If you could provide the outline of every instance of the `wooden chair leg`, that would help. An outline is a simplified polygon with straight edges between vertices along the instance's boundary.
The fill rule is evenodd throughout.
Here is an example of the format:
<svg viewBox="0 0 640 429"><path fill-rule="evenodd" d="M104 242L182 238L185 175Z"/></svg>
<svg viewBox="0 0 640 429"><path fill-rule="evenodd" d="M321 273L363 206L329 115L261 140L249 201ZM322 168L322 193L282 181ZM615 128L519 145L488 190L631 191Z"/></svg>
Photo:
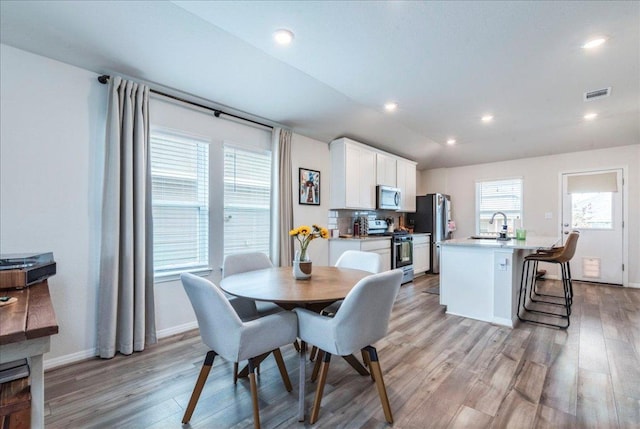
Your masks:
<svg viewBox="0 0 640 429"><path fill-rule="evenodd" d="M299 354L300 350L300 346L297 340L294 340L293 345L297 353L298 352Z"/></svg>
<svg viewBox="0 0 640 429"><path fill-rule="evenodd" d="M189 422L199 398L200 395L210 371L213 364L214 359L217 354L213 351L209 351L206 356L196 383L184 415L182 421L183 425Z"/></svg>
<svg viewBox="0 0 640 429"><path fill-rule="evenodd" d="M319 380L317 385L315 397L310 418L310 424L314 424L318 420L319 412L320 407L323 394L323 391L326 380L330 362L331 354L324 352L324 356L322 358L322 362L320 371Z"/></svg>
<svg viewBox="0 0 640 429"><path fill-rule="evenodd" d="M239 367L238 362L234 362L233 375L233 379L234 385L237 384L238 376L238 371Z"/></svg>
<svg viewBox="0 0 640 429"><path fill-rule="evenodd" d="M312 346L312 347L309 360L313 362L317 357L318 352L318 348L316 346Z"/></svg>
<svg viewBox="0 0 640 429"><path fill-rule="evenodd" d="M324 353L323 351L318 349L317 355L313 370L312 371L311 378L311 382L315 382L316 380L317 379Z"/></svg>
<svg viewBox="0 0 640 429"><path fill-rule="evenodd" d="M366 348L369 354L370 362L370 369L372 374L375 374L375 381L386 420L391 424L393 423L393 417L383 378L381 369L380 367L376 349L371 346L367 346Z"/></svg>
<svg viewBox="0 0 640 429"><path fill-rule="evenodd" d="M249 374L250 388L253 408L254 426L255 429L260 429L260 425L259 408L257 391L256 376L255 372L256 368L253 362L253 358L248 360Z"/></svg>
<svg viewBox="0 0 640 429"><path fill-rule="evenodd" d="M364 364L368 369L369 367L369 372L372 380L375 381L375 379L373 371L371 371L371 365L368 351L362 348L361 353Z"/></svg>
<svg viewBox="0 0 640 429"><path fill-rule="evenodd" d="M274 349L272 352L276 361L279 370L284 384L287 391L290 392L292 391L292 385L283 359L281 353L280 349Z"/></svg>

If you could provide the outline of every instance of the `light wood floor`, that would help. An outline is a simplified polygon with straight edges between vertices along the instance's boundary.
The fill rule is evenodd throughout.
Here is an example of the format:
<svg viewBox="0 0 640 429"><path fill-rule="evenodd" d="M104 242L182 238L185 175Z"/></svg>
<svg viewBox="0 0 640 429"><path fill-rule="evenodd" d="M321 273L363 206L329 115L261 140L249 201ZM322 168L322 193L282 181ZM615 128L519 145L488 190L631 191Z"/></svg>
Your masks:
<svg viewBox="0 0 640 429"><path fill-rule="evenodd" d="M529 428L617 428L640 428L640 290L576 283L571 327L566 331L525 324L512 329L445 314L436 295L423 292L437 284L438 276L424 276L402 287L392 315L389 335L377 345L397 428ZM110 360L91 360L50 371L45 374L46 426L51 428L109 427L128 428L178 428L206 350L194 331L166 339L142 352L129 357L119 356ZM319 420L314 427L377 428L387 426L374 385L368 377L359 376L342 359L332 359ZM230 363L216 360L189 427L198 428L252 427L249 385L246 379L233 386ZM286 346L282 352L295 389L290 394L283 388L273 357L268 358L261 366L259 393L262 423L265 428L281 428L309 426L296 420L298 359L292 346ZM308 382L307 409L309 413L315 385Z"/></svg>

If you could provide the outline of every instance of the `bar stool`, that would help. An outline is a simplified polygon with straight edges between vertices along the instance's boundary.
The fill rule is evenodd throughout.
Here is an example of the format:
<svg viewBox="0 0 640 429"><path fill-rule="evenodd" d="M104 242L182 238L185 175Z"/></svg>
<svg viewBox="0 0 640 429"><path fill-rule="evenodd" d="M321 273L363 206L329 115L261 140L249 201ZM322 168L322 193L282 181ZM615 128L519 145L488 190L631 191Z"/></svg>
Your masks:
<svg viewBox="0 0 640 429"><path fill-rule="evenodd" d="M569 327L572 301L573 301L573 289L569 262L574 256L579 236L579 231L572 231L567 238L565 246L546 250L541 250L525 257L521 278L521 284L518 301L519 305L517 316L520 321L529 322L565 329ZM563 295L543 294L536 289L536 275L539 262L555 263L560 264L562 275ZM551 323L539 320L529 319L524 316L528 313L535 313L562 319L566 319L566 324L558 323ZM563 307L563 314L554 312L541 310L527 307L528 301L532 304L542 304L559 306ZM539 297L559 299L563 302L544 300Z"/></svg>

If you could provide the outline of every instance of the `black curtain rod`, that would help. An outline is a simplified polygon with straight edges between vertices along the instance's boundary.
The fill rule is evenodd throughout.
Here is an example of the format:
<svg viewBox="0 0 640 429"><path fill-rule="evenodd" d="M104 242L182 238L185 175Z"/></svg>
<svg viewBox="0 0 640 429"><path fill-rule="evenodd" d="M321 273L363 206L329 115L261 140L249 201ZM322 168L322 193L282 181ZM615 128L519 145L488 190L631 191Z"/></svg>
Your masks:
<svg viewBox="0 0 640 429"><path fill-rule="evenodd" d="M152 89L150 89L150 92L182 102L196 106L213 112L215 117L220 117L221 114L232 117L237 119L255 124L272 129L275 127L269 125L249 119L206 106L178 97L171 95ZM108 75L102 75L97 78L101 84L106 84L109 82L110 76Z"/></svg>

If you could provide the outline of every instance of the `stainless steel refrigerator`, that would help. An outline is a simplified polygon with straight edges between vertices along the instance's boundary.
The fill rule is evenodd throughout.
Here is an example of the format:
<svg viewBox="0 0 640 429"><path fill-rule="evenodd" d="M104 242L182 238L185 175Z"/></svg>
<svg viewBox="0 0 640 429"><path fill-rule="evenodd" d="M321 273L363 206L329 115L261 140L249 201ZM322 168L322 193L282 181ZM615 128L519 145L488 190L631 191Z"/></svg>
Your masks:
<svg viewBox="0 0 640 429"><path fill-rule="evenodd" d="M415 233L430 233L430 265L432 273L439 273L439 249L436 243L452 238L452 233L449 229L449 223L451 220L451 200L449 195L437 193L416 197L416 212L408 214L407 217L409 226L413 226Z"/></svg>

